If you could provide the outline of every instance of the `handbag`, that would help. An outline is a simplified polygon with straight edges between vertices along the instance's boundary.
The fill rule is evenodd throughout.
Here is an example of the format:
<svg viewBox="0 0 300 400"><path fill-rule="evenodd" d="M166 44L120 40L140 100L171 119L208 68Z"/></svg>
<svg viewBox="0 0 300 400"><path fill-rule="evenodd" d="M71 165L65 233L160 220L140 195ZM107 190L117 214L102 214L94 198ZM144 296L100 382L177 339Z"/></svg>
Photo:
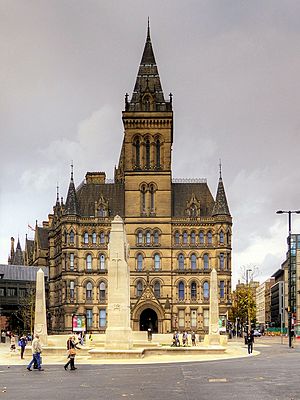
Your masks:
<svg viewBox="0 0 300 400"><path fill-rule="evenodd" d="M76 354L76 350L74 348L70 348L72 349L69 349L69 355L71 356L75 356Z"/></svg>

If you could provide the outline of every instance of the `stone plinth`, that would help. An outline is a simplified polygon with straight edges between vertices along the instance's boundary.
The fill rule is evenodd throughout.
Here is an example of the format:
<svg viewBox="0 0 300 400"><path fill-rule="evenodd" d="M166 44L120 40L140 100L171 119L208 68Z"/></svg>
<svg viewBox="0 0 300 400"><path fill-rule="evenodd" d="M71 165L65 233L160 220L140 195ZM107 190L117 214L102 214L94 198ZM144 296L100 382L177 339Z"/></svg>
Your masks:
<svg viewBox="0 0 300 400"><path fill-rule="evenodd" d="M36 290L35 309L34 332L34 334L38 334L40 338L41 344L45 346L47 345L47 325L46 312L45 289L44 271L40 268L37 273L36 280Z"/></svg>

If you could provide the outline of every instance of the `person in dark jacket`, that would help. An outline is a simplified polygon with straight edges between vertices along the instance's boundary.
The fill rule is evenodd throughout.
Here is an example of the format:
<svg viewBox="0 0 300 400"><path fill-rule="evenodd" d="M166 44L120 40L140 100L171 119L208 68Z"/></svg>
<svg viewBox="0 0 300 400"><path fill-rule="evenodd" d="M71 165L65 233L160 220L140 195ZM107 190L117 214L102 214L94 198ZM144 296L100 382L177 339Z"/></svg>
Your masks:
<svg viewBox="0 0 300 400"><path fill-rule="evenodd" d="M21 350L21 359L25 358L24 357L24 354L25 348L27 344L27 339L26 335L22 335L22 336L19 340L19 342Z"/></svg>
<svg viewBox="0 0 300 400"><path fill-rule="evenodd" d="M254 337L253 331L248 331L247 337L248 353L248 354L252 354L253 349Z"/></svg>
<svg viewBox="0 0 300 400"><path fill-rule="evenodd" d="M71 370L76 370L75 363L76 349L79 349L79 347L77 347L77 343L75 341L75 337L71 335L67 341L68 359L69 359L67 363L64 365L64 369L67 370L69 365Z"/></svg>

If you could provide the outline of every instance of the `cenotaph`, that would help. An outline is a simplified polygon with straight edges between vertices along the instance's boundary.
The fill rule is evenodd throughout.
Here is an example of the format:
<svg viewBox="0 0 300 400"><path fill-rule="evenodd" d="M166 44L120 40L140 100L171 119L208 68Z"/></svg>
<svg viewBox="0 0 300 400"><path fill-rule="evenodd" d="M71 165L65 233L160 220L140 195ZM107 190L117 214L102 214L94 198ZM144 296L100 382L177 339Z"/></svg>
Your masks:
<svg viewBox="0 0 300 400"><path fill-rule="evenodd" d="M40 338L41 343L46 347L48 342L47 327L46 311L45 288L44 271L40 268L37 273L36 278L36 288L35 309L34 332L34 334L38 334Z"/></svg>
<svg viewBox="0 0 300 400"><path fill-rule="evenodd" d="M110 350L127 350L132 349L132 331L130 323L130 270L127 262L129 255L129 246L127 241L125 229L122 217L116 216L111 224L110 238L108 248L109 255L108 266L108 290L107 323L105 345L105 349Z"/></svg>

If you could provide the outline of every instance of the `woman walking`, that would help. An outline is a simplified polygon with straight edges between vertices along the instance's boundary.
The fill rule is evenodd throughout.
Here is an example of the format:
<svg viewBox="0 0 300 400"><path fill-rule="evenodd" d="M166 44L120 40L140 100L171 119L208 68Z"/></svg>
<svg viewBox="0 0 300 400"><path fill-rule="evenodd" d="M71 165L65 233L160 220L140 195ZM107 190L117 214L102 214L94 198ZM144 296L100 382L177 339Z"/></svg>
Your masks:
<svg viewBox="0 0 300 400"><path fill-rule="evenodd" d="M79 347L77 347L77 343L75 342L75 338L74 336L70 336L67 342L68 358L69 359L67 363L64 365L64 369L67 370L69 365L70 365L70 369L73 370L78 369L75 367L75 363L76 349L79 349Z"/></svg>

